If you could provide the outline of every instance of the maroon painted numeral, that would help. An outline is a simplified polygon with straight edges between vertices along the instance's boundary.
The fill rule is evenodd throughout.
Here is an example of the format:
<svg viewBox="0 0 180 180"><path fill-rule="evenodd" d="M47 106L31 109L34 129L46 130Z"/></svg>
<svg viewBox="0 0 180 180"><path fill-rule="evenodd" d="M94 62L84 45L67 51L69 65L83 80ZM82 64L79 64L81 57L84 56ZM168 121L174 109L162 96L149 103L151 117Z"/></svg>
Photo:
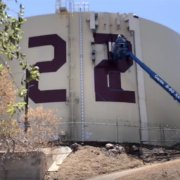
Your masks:
<svg viewBox="0 0 180 180"><path fill-rule="evenodd" d="M37 63L34 65L39 67L40 74L41 73L55 72L59 69L65 64L66 60L66 42L56 34L52 34L50 35L38 36L29 38L29 48L43 46L48 45L52 45L54 49L54 59L50 61L43 62L43 61ZM62 102L66 101L66 90L64 89L50 90L40 90L38 87L38 81L31 81L29 84L29 97L36 103L58 102ZM51 82L47 82L48 85ZM59 79L59 77L56 78Z"/></svg>
<svg viewBox="0 0 180 180"><path fill-rule="evenodd" d="M103 60L94 68L95 91L96 102L97 101L105 101L118 102L122 102L135 103L135 92L133 91L127 91L122 89L121 84L121 73L123 73L127 71L133 64L132 60L131 60L127 58L122 61L114 62L114 64L111 60L107 59ZM113 34L108 34L96 33L95 32L94 37L95 44L107 44L107 48L108 46L108 42L112 42L116 40L117 35ZM109 55L108 53L107 57L111 57L110 53Z"/></svg>

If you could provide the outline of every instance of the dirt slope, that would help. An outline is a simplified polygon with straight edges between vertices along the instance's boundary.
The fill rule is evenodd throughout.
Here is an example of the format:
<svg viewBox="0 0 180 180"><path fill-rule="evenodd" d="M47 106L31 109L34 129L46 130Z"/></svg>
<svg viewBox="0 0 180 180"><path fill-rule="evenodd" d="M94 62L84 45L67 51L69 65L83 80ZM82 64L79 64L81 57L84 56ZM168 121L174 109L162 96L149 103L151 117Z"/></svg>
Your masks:
<svg viewBox="0 0 180 180"><path fill-rule="evenodd" d="M157 163L157 159L162 162L169 160L174 159L174 153L176 155L180 152L169 150L164 150L160 148L157 152L157 148L151 150L144 148L145 152L144 156L146 161L144 161L137 155L131 155L126 153L128 152L116 153L114 154L107 150L103 147L85 146L79 146L78 150L71 154L69 156L63 163L60 168L58 172L47 173L45 180L83 180L94 177L100 175L107 174L118 171L121 171L134 168L143 166L149 164ZM165 178L170 180L171 179L180 179L180 160L176 163L171 165L166 165L161 167L159 166L154 168L141 171L133 174L130 174L121 178L125 178L122 180L133 179L142 180L146 179L150 180L151 178L160 180ZM139 173L141 174L139 177Z"/></svg>
<svg viewBox="0 0 180 180"><path fill-rule="evenodd" d="M81 180L85 179L102 174L110 173L111 172L118 171L131 168L142 166L143 164L142 160L140 160L134 157L128 156L128 155L124 153L114 156L110 156L102 151L101 148L97 147L89 146L83 146L77 151L71 154L63 163L58 172L48 173L50 174L46 176L46 179L75 180Z"/></svg>

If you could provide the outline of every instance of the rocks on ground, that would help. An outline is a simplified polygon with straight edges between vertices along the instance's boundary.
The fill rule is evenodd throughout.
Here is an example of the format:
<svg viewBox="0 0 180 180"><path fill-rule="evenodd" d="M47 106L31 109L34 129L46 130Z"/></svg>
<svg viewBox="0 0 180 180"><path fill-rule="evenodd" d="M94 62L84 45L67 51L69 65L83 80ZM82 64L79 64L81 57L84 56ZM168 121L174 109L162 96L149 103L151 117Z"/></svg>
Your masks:
<svg viewBox="0 0 180 180"><path fill-rule="evenodd" d="M180 157L180 149L160 147L156 146L145 146L147 145L142 146L134 144L117 144L107 143L105 146L105 148L102 148L104 152L108 155L113 156L115 156L119 154L124 153L131 155L136 156L141 159L146 163L158 161L168 161L175 158Z"/></svg>

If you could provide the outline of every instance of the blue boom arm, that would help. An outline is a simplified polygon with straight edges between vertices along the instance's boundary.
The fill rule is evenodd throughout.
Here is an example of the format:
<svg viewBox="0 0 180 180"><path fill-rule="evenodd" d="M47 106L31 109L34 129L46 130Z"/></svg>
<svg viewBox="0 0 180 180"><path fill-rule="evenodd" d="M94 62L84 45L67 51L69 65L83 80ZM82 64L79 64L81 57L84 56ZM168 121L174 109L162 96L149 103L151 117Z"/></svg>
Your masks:
<svg viewBox="0 0 180 180"><path fill-rule="evenodd" d="M134 60L149 76L157 83L167 92L176 100L180 103L180 94L177 92L165 81L157 74L152 70L145 64L136 57L129 49L129 43L124 36L118 36L118 38L116 40L115 44L113 48L112 55L113 53L113 61L122 60L123 60L127 57L130 57L130 59Z"/></svg>

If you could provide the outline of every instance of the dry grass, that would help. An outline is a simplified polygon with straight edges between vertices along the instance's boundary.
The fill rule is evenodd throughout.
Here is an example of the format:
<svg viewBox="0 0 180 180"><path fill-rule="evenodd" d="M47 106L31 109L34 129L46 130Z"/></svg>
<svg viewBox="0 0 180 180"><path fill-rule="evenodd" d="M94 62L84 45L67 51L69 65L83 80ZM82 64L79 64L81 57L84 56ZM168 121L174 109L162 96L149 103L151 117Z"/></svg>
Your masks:
<svg viewBox="0 0 180 180"><path fill-rule="evenodd" d="M1 115L6 115L7 108L9 104L11 104L15 103L16 96L16 92L15 88L16 90L14 83L13 83L9 73L8 68L7 70L4 66L4 68L0 73L0 115L3 116Z"/></svg>

